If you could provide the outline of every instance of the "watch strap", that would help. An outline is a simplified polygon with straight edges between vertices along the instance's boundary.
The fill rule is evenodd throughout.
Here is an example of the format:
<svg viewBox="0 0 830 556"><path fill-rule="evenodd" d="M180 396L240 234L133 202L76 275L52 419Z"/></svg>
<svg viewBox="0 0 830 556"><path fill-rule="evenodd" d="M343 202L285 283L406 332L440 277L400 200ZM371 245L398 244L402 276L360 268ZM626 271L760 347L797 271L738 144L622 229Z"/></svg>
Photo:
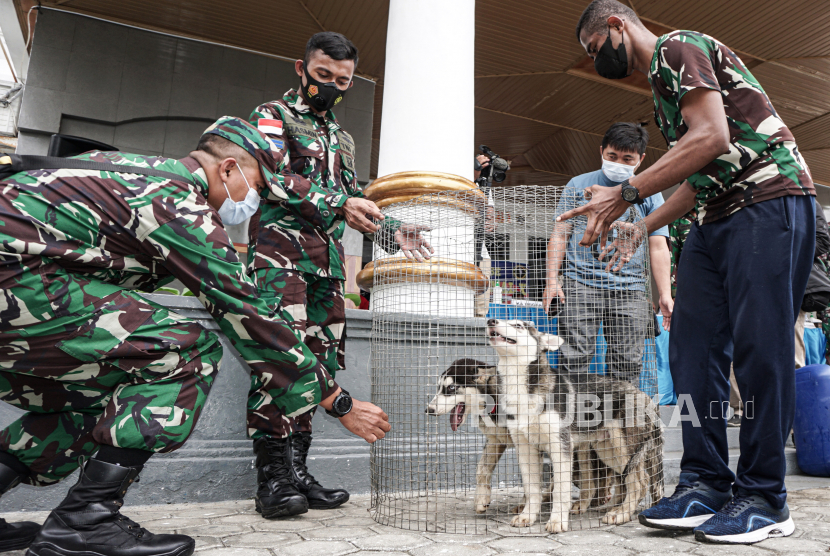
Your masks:
<svg viewBox="0 0 830 556"><path fill-rule="evenodd" d="M336 407L338 400L345 396L349 397L351 399L350 393L341 387L341 392L336 397L333 401L332 406L332 410L325 410L328 415L336 418L340 418L349 413L348 412L341 414L336 410Z"/></svg>
<svg viewBox="0 0 830 556"><path fill-rule="evenodd" d="M621 189L621 194L624 201L634 204L642 205L645 201L640 197L639 190L635 186L631 185L628 179L627 179L620 183ZM636 193L636 197L631 201L625 198L624 194L626 190L632 190Z"/></svg>

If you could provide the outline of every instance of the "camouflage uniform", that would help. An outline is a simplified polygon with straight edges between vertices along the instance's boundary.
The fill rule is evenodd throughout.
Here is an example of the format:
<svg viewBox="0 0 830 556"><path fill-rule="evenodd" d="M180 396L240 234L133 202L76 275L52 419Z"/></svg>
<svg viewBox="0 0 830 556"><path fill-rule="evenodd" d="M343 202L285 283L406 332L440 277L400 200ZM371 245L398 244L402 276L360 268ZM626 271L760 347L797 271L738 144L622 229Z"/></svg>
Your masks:
<svg viewBox="0 0 830 556"><path fill-rule="evenodd" d="M307 345L332 377L344 366L345 318L344 285L344 253L341 241L345 228L345 220L334 212L350 198L363 196L355 174L355 146L352 137L342 129L331 110L321 117L312 111L299 93L292 89L281 99L261 105L250 115L250 121L268 136L273 150L285 159L284 188L310 200L305 211L301 212L279 200L268 197L262 202L260 220L252 219L252 229L257 230L257 248L249 254L249 263L253 269L260 295L291 324L299 340ZM270 376L253 373L248 405L248 432L253 439L265 436L284 437L296 432L311 432L311 422L315 408L302 415L287 415L279 400L284 393ZM282 130L264 124L270 120L282 122Z"/></svg>
<svg viewBox="0 0 830 556"><path fill-rule="evenodd" d="M208 205L205 172L193 157L177 160L115 152L90 152L75 158L161 170L182 176L181 181L139 174L67 169L20 172L0 180L0 289L0 398L29 412L0 433L0 450L9 452L32 470L28 483L42 485L58 481L76 469L78 456L91 456L101 444L159 452L177 450L192 432L210 389L222 351L217 336L196 323L139 296L131 290L151 291L170 280L178 279L200 299L247 363L261 376L271 375L290 395L282 398L286 413L305 413L338 386L289 326L260 299L214 209ZM272 157L266 138L240 119L224 118L208 130L241 145L258 160L272 190L280 190L280 159ZM286 202L303 203L290 193L280 193Z"/></svg>

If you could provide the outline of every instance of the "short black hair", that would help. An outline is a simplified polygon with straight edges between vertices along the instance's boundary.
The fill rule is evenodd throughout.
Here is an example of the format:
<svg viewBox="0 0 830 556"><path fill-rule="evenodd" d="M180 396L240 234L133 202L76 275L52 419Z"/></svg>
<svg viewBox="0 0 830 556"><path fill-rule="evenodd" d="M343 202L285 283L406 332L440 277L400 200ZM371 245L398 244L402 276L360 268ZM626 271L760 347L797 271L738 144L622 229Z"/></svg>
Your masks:
<svg viewBox="0 0 830 556"><path fill-rule="evenodd" d="M583 12L577 24L576 31L577 40L580 40L580 36L583 29L590 35L600 32L607 28L607 19L614 15L627 19L636 24L642 26L642 23L634 10L616 0L593 0L586 8Z"/></svg>
<svg viewBox="0 0 830 556"><path fill-rule="evenodd" d="M247 167L251 167L257 164L256 160L247 150L231 141L213 133L205 133L201 137L195 150L204 152L208 154L218 161L228 158L235 158L239 165Z"/></svg>
<svg viewBox="0 0 830 556"><path fill-rule="evenodd" d="M316 50L320 50L326 55L335 60L353 60L356 68L358 63L358 50L350 40L340 33L332 32L323 32L317 33L310 38L306 46L305 56L304 61L307 63L310 57Z"/></svg>
<svg viewBox="0 0 830 556"><path fill-rule="evenodd" d="M621 151L636 152L640 155L645 153L649 137L649 133L642 124L629 122L617 122L610 126L606 132L602 140L601 147L603 150L609 145L613 148Z"/></svg>

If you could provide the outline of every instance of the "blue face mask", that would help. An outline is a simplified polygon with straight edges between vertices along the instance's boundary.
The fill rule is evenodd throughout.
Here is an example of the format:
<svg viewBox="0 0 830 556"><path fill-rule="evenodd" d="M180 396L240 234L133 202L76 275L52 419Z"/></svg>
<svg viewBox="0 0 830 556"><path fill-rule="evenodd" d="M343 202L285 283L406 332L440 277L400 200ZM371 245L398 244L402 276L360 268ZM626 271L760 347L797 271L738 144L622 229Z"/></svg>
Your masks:
<svg viewBox="0 0 830 556"><path fill-rule="evenodd" d="M228 196L219 209L218 213L225 225L237 225L242 223L253 215L259 207L260 197L256 190L250 187L244 174L238 164L236 164L248 188L245 198L241 201L233 201L228 190L227 186L224 181L222 182Z"/></svg>

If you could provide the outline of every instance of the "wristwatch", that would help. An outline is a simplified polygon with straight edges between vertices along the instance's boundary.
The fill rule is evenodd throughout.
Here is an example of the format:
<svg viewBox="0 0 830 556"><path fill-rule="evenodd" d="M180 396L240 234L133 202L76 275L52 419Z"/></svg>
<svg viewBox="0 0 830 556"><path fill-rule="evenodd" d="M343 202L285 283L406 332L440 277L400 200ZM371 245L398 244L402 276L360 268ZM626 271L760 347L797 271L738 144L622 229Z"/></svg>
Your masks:
<svg viewBox="0 0 830 556"><path fill-rule="evenodd" d="M353 402L349 392L341 388L341 391L333 401L331 410L326 410L326 413L331 416L337 418L341 418L350 412L353 406Z"/></svg>
<svg viewBox="0 0 830 556"><path fill-rule="evenodd" d="M635 203L639 205L644 204L644 199L641 199L637 188L629 183L629 180L626 180L621 183L621 195L624 200L629 203Z"/></svg>

